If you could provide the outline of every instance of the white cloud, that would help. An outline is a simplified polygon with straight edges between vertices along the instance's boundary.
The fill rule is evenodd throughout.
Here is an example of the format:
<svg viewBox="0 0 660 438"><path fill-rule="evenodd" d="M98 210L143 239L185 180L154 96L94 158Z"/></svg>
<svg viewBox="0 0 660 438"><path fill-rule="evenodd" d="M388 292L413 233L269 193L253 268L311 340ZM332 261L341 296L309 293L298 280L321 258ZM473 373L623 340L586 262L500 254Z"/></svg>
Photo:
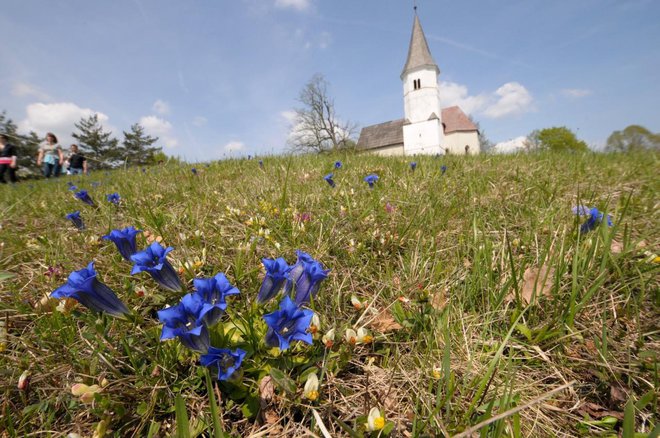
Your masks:
<svg viewBox="0 0 660 438"><path fill-rule="evenodd" d="M201 116L197 116L193 118L192 124L197 127L201 127L205 125L208 121L209 120L205 117Z"/></svg>
<svg viewBox="0 0 660 438"><path fill-rule="evenodd" d="M31 84L24 82L17 82L13 84L11 92L13 96L20 97L33 97L39 100L50 100L50 96L46 93L41 90L37 87Z"/></svg>
<svg viewBox="0 0 660 438"><path fill-rule="evenodd" d="M579 89L575 88L577 89L562 89L561 92L563 95L572 98L578 98L585 97L593 93L592 92L592 91L588 89Z"/></svg>
<svg viewBox="0 0 660 438"><path fill-rule="evenodd" d="M47 104L43 103L35 103L31 104L26 107L26 118L18 124L20 131L26 133L30 131L35 131L39 136L43 137L48 132L54 133L58 138L59 143L65 147L76 141L70 136L72 132L76 131L74 124L78 122L83 118L88 118L96 113L98 120L105 131L116 131L112 126L108 124L109 117L103 113L87 108L82 108L73 103L68 102Z"/></svg>
<svg viewBox="0 0 660 438"><path fill-rule="evenodd" d="M168 103L162 100L158 99L154 103L152 107L153 111L161 115L165 115L169 114L170 110L170 108Z"/></svg>
<svg viewBox="0 0 660 438"><path fill-rule="evenodd" d="M245 148L245 144L239 141L230 141L230 142L226 144L223 148L225 152L230 153L237 152L242 150Z"/></svg>
<svg viewBox="0 0 660 438"><path fill-rule="evenodd" d="M508 141L497 143L492 149L492 153L513 153L523 151L525 150L525 142L527 138L526 136L520 136L515 138Z"/></svg>
<svg viewBox="0 0 660 438"><path fill-rule="evenodd" d="M325 31L322 31L319 37L319 48L324 49L325 49L331 45L332 41L332 36L329 32Z"/></svg>
<svg viewBox="0 0 660 438"><path fill-rule="evenodd" d="M305 10L309 8L311 4L311 0L275 0L275 6L281 8L292 8L301 11Z"/></svg>
<svg viewBox="0 0 660 438"><path fill-rule="evenodd" d="M467 114L482 114L490 118L499 118L524 113L533 110L533 98L526 88L522 85L516 82L510 82L503 85L494 92L475 95L470 95L467 86L452 82L440 82L440 88L439 92L442 106L447 107L457 105Z"/></svg>
<svg viewBox="0 0 660 438"><path fill-rule="evenodd" d="M148 135L159 137L159 140L164 144L166 148L173 148L177 147L179 143L172 133L173 129L171 123L163 119L153 115L143 117L139 120L139 124L143 126Z"/></svg>
<svg viewBox="0 0 660 438"><path fill-rule="evenodd" d="M511 115L521 114L533 110L532 104L533 100L532 96L524 86L516 82L509 82L498 88L495 92L496 101L483 111L485 116L492 118L499 118Z"/></svg>

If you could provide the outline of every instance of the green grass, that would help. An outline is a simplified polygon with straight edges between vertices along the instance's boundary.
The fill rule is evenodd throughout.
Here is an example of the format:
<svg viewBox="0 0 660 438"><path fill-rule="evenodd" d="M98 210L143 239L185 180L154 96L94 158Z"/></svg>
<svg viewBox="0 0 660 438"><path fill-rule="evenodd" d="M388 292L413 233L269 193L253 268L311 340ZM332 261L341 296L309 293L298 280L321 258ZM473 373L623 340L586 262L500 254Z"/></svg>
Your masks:
<svg viewBox="0 0 660 438"><path fill-rule="evenodd" d="M100 207L93 209L75 200L65 184L69 177L0 188L0 270L16 275L0 280L0 349L0 436L64 436L72 431L90 437L95 430L116 436L204 436L293 435L369 436L363 425L372 406L382 409L391 436L470 436L495 437L590 436L649 436L657 425L660 339L658 154L621 154L417 157L418 169L411 173L407 159L357 155L265 158L263 171L255 160L232 160L197 166L198 176L185 165L122 170L69 179L89 192ZM193 278L224 272L242 294L230 303L227 317L212 336L214 343L238 343L254 353L243 365L242 380L229 384L210 380L194 354L175 341L161 342L156 310L176 303L182 294L162 291L146 273L130 276L130 267L102 235L132 224L176 249L168 256L191 291ZM281 257L293 264L297 248L308 252L332 271L313 304L322 322L313 346L299 344L280 356L260 345L264 325L259 315L277 306L271 301L264 310L254 303L262 278L261 257ZM94 314L80 305L60 311L37 303L93 259L101 279L135 312L130 321ZM579 203L610 213L615 225L578 235L580 221L570 210ZM346 328L367 326L375 341L352 348L341 340ZM90 404L83 403L69 391L74 383L101 384L105 385ZM550 268L529 305L522 295L529 284L527 269ZM307 373L315 370L321 379L320 398L313 403L301 397ZM80 233L63 216L79 209L88 228ZM332 326L338 331L335 346L326 351L319 338ZM336 190L321 179L339 158L345 166L335 172ZM381 333L378 313L393 317L396 327ZM361 179L372 171L381 177L372 191ZM104 201L106 195L117 191L123 199L118 208ZM19 391L17 381L26 369L30 374L29 388ZM350 302L353 295L368 304L368 310L356 310ZM139 248L147 244L144 234L137 239ZM440 164L449 166L441 176Z"/></svg>

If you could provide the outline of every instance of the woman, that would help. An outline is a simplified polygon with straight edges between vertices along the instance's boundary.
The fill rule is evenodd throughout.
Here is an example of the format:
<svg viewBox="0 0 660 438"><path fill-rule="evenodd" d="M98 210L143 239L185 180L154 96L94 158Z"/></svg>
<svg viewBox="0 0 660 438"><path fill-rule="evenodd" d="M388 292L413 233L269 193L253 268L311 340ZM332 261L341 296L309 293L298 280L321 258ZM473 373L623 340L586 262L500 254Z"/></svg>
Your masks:
<svg viewBox="0 0 660 438"><path fill-rule="evenodd" d="M40 147L36 165L41 166L43 162L42 172L46 178L50 178L51 176L58 177L62 166L64 162L64 156L61 148L58 143L57 137L52 133L48 132L46 136L46 140Z"/></svg>

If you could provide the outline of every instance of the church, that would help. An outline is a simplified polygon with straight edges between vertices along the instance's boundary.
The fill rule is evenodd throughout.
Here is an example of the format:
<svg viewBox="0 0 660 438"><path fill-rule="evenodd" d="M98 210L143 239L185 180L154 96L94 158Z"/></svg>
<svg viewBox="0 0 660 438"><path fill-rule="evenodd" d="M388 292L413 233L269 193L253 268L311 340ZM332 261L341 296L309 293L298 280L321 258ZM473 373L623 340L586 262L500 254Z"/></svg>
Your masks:
<svg viewBox="0 0 660 438"><path fill-rule="evenodd" d="M438 78L440 70L431 55L416 9L407 59L400 77L403 83L404 111L404 118L365 127L361 131L356 150L382 155L449 154L471 155L480 153L480 147L477 127L458 106L442 108L440 100Z"/></svg>

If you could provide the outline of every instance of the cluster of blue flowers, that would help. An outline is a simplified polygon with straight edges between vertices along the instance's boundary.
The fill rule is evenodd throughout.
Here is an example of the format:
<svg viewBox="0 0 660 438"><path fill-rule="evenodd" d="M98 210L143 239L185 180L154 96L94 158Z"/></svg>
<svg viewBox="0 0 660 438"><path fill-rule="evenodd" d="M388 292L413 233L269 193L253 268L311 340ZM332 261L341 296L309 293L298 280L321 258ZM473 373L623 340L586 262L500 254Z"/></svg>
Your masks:
<svg viewBox="0 0 660 438"><path fill-rule="evenodd" d="M211 278L197 278L193 280L194 291L183 296L178 304L158 311L159 322L163 323L161 341L177 338L185 347L202 354L199 361L204 366L218 368L218 380L229 380L240 367L247 353L240 348L232 349L211 347L209 329L219 322L226 312L228 296L241 294L239 290L231 284L224 274L219 273ZM312 335L308 331L313 315L311 310L304 308L317 294L321 282L327 277L329 270L325 270L321 264L304 251L297 251L297 262L291 266L282 258L262 260L266 273L257 296L257 303L265 304L283 291L285 295L279 305L279 309L262 316L268 328L265 337L265 345L286 350L295 340L312 344ZM146 271L163 288L174 291L181 291L183 287L177 273L166 257L173 249L154 242L142 251L137 251L136 237L141 231L133 227L113 230L102 238L113 242L124 259L133 263L131 275ZM71 273L66 283L51 294L52 298L72 298L93 311L103 312L120 318L130 313L127 307L107 285L99 281L92 261L85 269ZM78 211L69 215L71 220L83 227Z"/></svg>

